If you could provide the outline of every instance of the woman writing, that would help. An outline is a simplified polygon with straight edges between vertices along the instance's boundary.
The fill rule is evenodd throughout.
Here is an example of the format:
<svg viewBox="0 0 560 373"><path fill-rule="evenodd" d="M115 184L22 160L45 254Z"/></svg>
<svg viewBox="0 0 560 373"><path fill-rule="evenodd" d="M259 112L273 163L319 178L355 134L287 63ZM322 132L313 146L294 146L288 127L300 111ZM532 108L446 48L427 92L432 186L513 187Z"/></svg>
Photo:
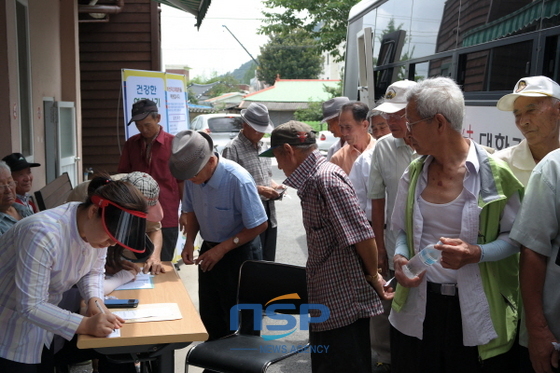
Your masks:
<svg viewBox="0 0 560 373"><path fill-rule="evenodd" d="M133 251L142 252L145 248L146 200L138 190L128 183L97 176L91 183L98 186L84 203L70 203L30 216L16 225L0 238L0 331L0 372L53 372L53 361L51 345L54 333L70 341L76 333L104 337L122 326L125 321L113 314L103 306L103 284L106 247L118 244ZM83 316L57 307L64 292L73 286L77 286L88 307L87 314Z"/></svg>

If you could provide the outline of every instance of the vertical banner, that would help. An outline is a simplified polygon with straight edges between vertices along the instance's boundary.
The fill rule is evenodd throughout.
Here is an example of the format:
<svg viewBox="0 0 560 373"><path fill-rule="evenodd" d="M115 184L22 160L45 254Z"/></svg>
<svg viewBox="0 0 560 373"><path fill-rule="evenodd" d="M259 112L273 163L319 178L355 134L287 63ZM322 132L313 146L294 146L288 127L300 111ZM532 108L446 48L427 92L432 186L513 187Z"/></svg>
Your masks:
<svg viewBox="0 0 560 373"><path fill-rule="evenodd" d="M173 134L189 128L189 121L187 101L186 79L185 75L163 73L165 72L122 69L123 100L125 138L127 139L138 133L136 126L126 124L130 121L132 106L135 102L145 99L149 99L155 102L161 115L160 124L166 132Z"/></svg>
<svg viewBox="0 0 560 373"><path fill-rule="evenodd" d="M127 125L131 118L132 105L136 102L145 99L149 99L155 102L158 107L158 111L161 116L160 125L163 127L164 131L174 135L179 132L190 128L187 101L187 87L186 77L183 75L152 71L122 69L122 75L124 122L125 138L127 139L139 132L134 124ZM180 258L180 254L185 243L185 239L184 235L180 234L175 251L173 262L177 262ZM180 215L180 208L177 214Z"/></svg>
<svg viewBox="0 0 560 373"><path fill-rule="evenodd" d="M188 109L186 104L187 100L186 79L185 75L174 74L166 73L165 76L167 99L167 114L168 132L172 134L188 129L190 127L189 122Z"/></svg>

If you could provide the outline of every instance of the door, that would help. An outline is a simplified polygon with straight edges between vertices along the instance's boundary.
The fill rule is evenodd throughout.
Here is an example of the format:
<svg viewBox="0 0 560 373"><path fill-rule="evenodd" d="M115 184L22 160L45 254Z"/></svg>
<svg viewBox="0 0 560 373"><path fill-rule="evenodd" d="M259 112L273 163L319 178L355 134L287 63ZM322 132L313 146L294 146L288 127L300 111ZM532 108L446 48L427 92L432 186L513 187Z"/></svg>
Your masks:
<svg viewBox="0 0 560 373"><path fill-rule="evenodd" d="M64 102L60 101L56 103L56 108L58 121L57 122L58 127L57 136L58 145L57 154L57 177L63 173L67 171L73 186L78 184L77 164L80 159L77 156L76 121L75 109L74 102Z"/></svg>

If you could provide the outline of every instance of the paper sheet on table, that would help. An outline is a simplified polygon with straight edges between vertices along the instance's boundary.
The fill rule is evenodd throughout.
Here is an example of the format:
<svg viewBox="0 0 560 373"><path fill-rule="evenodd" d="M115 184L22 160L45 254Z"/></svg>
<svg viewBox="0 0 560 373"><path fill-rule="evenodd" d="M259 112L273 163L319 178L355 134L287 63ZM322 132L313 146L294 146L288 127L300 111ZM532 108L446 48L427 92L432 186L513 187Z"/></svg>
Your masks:
<svg viewBox="0 0 560 373"><path fill-rule="evenodd" d="M116 338L121 336L121 330L119 329L114 329L112 333L107 336L107 338Z"/></svg>
<svg viewBox="0 0 560 373"><path fill-rule="evenodd" d="M128 323L142 322L163 321L182 319L182 316L177 303L157 303L155 304L139 304L138 307L132 310L113 311L113 313L124 319Z"/></svg>
<svg viewBox="0 0 560 373"><path fill-rule="evenodd" d="M114 290L124 290L145 289L150 289L154 288L153 279L153 275L147 273L145 274L141 272L137 274L136 279L132 281L119 286Z"/></svg>

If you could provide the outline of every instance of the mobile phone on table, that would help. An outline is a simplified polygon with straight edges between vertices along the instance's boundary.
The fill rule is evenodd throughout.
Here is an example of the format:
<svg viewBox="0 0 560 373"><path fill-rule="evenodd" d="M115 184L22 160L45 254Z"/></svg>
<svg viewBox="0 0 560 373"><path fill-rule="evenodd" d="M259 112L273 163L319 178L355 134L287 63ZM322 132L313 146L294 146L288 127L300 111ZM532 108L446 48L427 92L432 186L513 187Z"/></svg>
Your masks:
<svg viewBox="0 0 560 373"><path fill-rule="evenodd" d="M138 299L106 299L105 298L104 303L107 308L135 308L137 307L139 303Z"/></svg>

